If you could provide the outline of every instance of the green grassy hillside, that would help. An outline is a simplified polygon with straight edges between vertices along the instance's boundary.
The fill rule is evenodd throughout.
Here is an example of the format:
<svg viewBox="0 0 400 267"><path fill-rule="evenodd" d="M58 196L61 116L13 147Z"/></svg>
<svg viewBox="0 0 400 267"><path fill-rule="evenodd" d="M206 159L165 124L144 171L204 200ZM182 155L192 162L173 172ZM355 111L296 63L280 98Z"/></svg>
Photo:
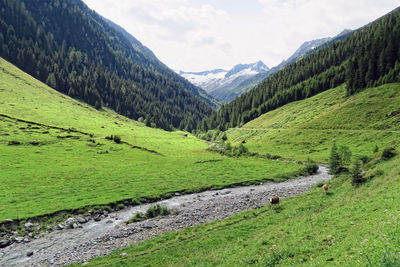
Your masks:
<svg viewBox="0 0 400 267"><path fill-rule="evenodd" d="M371 171L381 170L384 174L357 188L351 186L348 175L333 180L330 184L330 195L324 195L319 187L307 194L283 201L278 211L266 207L253 211L245 212L225 220L187 229L176 233L170 233L162 237L141 243L114 253L109 257L97 259L91 262L90 266L254 266L400 266L400 217L399 213L400 201L398 194L400 187L399 157L391 161L378 164ZM118 255L123 252L128 253L127 257L122 258Z"/></svg>
<svg viewBox="0 0 400 267"><path fill-rule="evenodd" d="M398 110L400 84L390 84L377 88L373 88L348 98L344 98L345 90L343 86L326 92L309 99L287 105L275 111L268 113L240 129L230 129L229 140L239 142L245 140L251 151L276 153L291 159L305 159L309 157L321 161L327 161L334 137L339 144L347 144L356 155L369 155L372 161L363 166L365 176L369 181L359 186L352 186L350 174L342 174L329 183L329 194L323 194L320 187L316 187L307 194L282 201L279 209L272 209L268 206L252 211L245 212L225 220L191 228L134 245L121 251L115 251L111 256L94 260L89 266L266 266L400 266L400 201L398 194L400 187L400 155L386 161L379 158L384 147L395 146L399 155L400 125ZM122 252L127 253L127 257L119 257ZM380 151L373 152L377 145Z"/></svg>
<svg viewBox="0 0 400 267"><path fill-rule="evenodd" d="M335 138L339 144L348 146L354 154L360 156L364 155L371 156L376 146L380 148L399 145L400 139L400 84L390 84L374 88L370 88L356 95L346 98L345 85L327 91L311 98L301 101L291 103L283 107L265 114L239 128L229 129L228 134L229 140L235 144L245 140L247 146L250 150L264 155L268 153L290 159L303 160L310 158L320 162L327 162L332 141Z"/></svg>
<svg viewBox="0 0 400 267"><path fill-rule="evenodd" d="M105 204L125 199L155 198L179 191L197 191L211 187L221 187L240 182L269 179L283 179L291 177L300 169L300 165L281 162L274 162L258 158L227 158L206 151L208 144L182 132L170 132L146 127L141 124L118 115L109 110L98 111L90 106L67 97L44 85L0 58L0 222L6 219L25 218L67 209L77 209L88 205ZM123 142L119 144L104 137L118 134Z"/></svg>

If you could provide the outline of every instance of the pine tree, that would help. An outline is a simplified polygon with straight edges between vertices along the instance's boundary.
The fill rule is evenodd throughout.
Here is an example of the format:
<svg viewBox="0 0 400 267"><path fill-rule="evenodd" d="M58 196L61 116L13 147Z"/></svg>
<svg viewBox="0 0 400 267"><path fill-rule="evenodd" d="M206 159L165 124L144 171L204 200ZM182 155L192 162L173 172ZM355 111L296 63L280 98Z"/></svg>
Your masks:
<svg viewBox="0 0 400 267"><path fill-rule="evenodd" d="M354 163L354 164L351 171L352 177L352 184L354 185L358 185L364 182L365 182L365 178L363 176L362 164L360 160L356 160Z"/></svg>
<svg viewBox="0 0 400 267"><path fill-rule="evenodd" d="M330 173L333 174L338 174L341 168L341 160L336 143L334 142L332 147L331 150L329 162L330 169Z"/></svg>

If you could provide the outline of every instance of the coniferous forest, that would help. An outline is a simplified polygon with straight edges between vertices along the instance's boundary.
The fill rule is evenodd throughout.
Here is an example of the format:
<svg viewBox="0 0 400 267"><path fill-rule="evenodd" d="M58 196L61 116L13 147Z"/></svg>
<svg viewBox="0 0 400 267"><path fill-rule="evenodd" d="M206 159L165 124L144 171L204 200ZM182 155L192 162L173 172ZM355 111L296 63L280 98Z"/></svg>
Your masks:
<svg viewBox="0 0 400 267"><path fill-rule="evenodd" d="M307 98L347 82L347 95L351 95L367 87L377 86L388 83L400 81L400 10L397 9L384 17L356 31L346 39L325 45L316 52L303 58L295 63L272 75L254 89L242 95L230 103L222 106L220 110L201 122L198 129L205 131L212 129L225 130L232 127L240 126L254 119L267 112L291 102Z"/></svg>
<svg viewBox="0 0 400 267"><path fill-rule="evenodd" d="M26 72L57 90L74 98L80 99L99 109L109 107L121 114L137 120L142 120L149 126L170 130L178 128L192 131L201 119L212 113L210 98L204 97L205 93L170 70L155 58L134 49L132 43L123 32L119 31L100 16L78 0L45 0L41 1L19 0L0 0L0 56L11 62ZM200 100L208 101L210 105Z"/></svg>

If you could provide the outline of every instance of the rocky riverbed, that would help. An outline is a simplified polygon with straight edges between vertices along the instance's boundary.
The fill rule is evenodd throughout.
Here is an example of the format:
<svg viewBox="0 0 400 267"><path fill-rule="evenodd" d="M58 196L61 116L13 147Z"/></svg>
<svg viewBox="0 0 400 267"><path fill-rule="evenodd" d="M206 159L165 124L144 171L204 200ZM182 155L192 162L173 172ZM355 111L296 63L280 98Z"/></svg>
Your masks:
<svg viewBox="0 0 400 267"><path fill-rule="evenodd" d="M207 191L198 194L182 195L177 194L173 198L155 203L137 206L101 216L100 221L80 216L69 219L68 227L64 226L68 224L61 224L59 229L35 239L22 240L4 248L0 248L0 266L51 266L64 265L78 262L83 263L95 257L107 255L114 249L126 247L131 244L155 237L171 231L175 231L195 225L222 219L245 210L252 209L265 205L271 196L277 196L284 198L306 193L311 187L321 182L326 182L332 179L326 166L320 165L317 174L310 176L294 179L279 183L268 183L259 185ZM166 206L173 212L169 215L127 225L124 223L138 212L144 212L151 206L157 204Z"/></svg>

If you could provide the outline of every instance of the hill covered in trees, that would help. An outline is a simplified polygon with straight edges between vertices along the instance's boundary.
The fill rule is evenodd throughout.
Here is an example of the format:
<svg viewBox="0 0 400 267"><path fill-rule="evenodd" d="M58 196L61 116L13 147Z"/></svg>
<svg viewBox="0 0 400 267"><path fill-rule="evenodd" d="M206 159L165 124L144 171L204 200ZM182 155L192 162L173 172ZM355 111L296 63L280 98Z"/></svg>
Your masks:
<svg viewBox="0 0 400 267"><path fill-rule="evenodd" d="M305 99L331 88L347 82L347 95L351 95L367 87L376 86L392 82L400 81L399 73L400 69L400 10L396 9L392 12L355 32L352 36L338 42L333 42L315 53L309 55L269 77L254 89L221 108L217 113L202 121L198 128L203 131L217 128L221 130L242 125L254 119L267 112L294 101Z"/></svg>
<svg viewBox="0 0 400 267"><path fill-rule="evenodd" d="M177 128L191 131L202 118L211 115L213 102L200 88L194 86L170 70L163 64L146 48L130 35L92 11L80 0L33 1L23 0L0 0L0 55L36 78L63 93L75 98L83 100L98 109L107 106L128 117L138 120L144 120L146 124L169 130ZM207 101L208 105L199 99Z"/></svg>

